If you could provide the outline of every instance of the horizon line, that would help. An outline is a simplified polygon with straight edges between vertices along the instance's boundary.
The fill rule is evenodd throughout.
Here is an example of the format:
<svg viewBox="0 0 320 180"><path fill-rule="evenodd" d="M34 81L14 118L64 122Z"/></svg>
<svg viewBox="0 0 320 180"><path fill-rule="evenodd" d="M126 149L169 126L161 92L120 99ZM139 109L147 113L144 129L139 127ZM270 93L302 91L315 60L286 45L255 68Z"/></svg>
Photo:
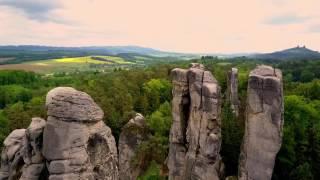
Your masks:
<svg viewBox="0 0 320 180"><path fill-rule="evenodd" d="M298 45L291 47L284 48L276 50L269 52L264 51L258 52L250 51L252 52L218 52L187 52L170 50L166 50L159 48L150 47L142 45L134 45L130 44L124 45L95 45L75 46L57 45L43 44L0 44L0 47L11 46L16 46L14 47L23 46L34 46L54 48L97 48L102 47L100 48L107 47L133 47L149 49L162 52L164 53L168 53L187 54L193 54L198 55L202 54L209 55L224 55L243 54L255 54L272 53L290 49L295 48L305 48L309 49L313 51L320 52L317 50L311 49L309 48L305 45Z"/></svg>

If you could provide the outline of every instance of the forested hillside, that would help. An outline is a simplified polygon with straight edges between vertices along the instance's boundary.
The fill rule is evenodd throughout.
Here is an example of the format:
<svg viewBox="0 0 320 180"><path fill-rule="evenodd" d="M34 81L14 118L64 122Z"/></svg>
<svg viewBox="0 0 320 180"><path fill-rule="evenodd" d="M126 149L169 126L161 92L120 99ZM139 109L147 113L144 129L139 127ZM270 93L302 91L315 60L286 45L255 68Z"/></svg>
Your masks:
<svg viewBox="0 0 320 180"><path fill-rule="evenodd" d="M45 95L51 89L58 86L70 86L89 94L102 109L105 114L105 123L111 128L117 142L122 127L138 112L144 115L149 129L153 137L139 147L139 154L144 155L145 165L145 173L141 175L141 179L162 179L161 175L166 171L164 164L168 153L169 133L172 119L170 102L172 98L171 92L172 88L170 76L170 71L177 67L187 68L190 61L181 61L167 64L159 64L144 68L135 68L127 69L115 68L111 71L105 72L80 72L68 74L62 73L46 76L30 72L4 70L0 71L0 142L14 129L25 128L29 125L31 117L46 117L45 104ZM273 179L290 179L299 180L320 179L320 61L313 60L276 62L251 60L242 58L223 60L205 57L200 60L192 60L196 62L201 62L216 77L222 88L221 92L225 95L227 87L227 72L233 67L237 67L239 71L239 97L241 102L238 119L234 116L227 100L222 106L222 149L220 153L225 164L226 176L236 175L238 170L238 160L243 133L248 73L258 64L269 64L282 70L284 78L285 112L284 134L282 147L277 157L274 171Z"/></svg>

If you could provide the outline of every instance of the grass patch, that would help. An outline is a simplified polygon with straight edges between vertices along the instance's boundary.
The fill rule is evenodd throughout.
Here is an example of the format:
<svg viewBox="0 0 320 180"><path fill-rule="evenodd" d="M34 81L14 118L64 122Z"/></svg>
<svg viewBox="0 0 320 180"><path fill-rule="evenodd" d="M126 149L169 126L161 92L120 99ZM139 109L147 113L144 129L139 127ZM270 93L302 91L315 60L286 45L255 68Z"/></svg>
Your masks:
<svg viewBox="0 0 320 180"><path fill-rule="evenodd" d="M106 64L110 63L108 62L97 60L92 59L92 57L90 56L84 56L86 57L81 57L69 58L65 58L50 60L47 62L52 63L85 63L102 64Z"/></svg>

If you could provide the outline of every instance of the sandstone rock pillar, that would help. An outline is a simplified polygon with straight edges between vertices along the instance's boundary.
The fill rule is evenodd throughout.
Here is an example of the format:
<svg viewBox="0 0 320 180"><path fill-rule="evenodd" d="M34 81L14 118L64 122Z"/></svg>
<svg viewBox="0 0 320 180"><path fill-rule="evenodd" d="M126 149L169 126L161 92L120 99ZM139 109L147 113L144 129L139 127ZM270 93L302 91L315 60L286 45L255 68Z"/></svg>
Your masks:
<svg viewBox="0 0 320 180"><path fill-rule="evenodd" d="M46 124L45 120L38 118L32 118L31 123L27 129L17 129L11 132L9 136L5 139L4 144L3 150L1 156L0 180L14 179L27 180L36 180L46 178L41 175L45 168L45 160L42 155L41 151L42 145L42 140L43 130Z"/></svg>
<svg viewBox="0 0 320 180"><path fill-rule="evenodd" d="M194 63L188 70L180 69L175 69L171 71L173 82L173 97L172 106L173 122L170 133L170 143L168 161L169 175L169 179L174 180L184 180L197 179L201 180L212 179L212 180L219 179L221 164L221 159L219 154L221 143L221 134L220 109L221 105L220 98L220 88L216 80L209 71L204 70L203 65Z"/></svg>
<svg viewBox="0 0 320 180"><path fill-rule="evenodd" d="M0 176L0 180L3 180L20 178L23 165L24 165L23 158L23 147L25 143L26 130L24 129L17 129L13 131L9 134L9 135L5 140L3 144L4 144L4 146L1 155L1 163Z"/></svg>
<svg viewBox="0 0 320 180"><path fill-rule="evenodd" d="M169 180L183 180L185 176L185 161L187 149L186 134L187 125L189 116L189 107L190 101L189 88L187 74L188 70L175 68L171 72L173 86L172 95L173 93L172 106L172 111L173 121L171 127L169 140L170 144L169 148L168 161L167 163L169 171Z"/></svg>
<svg viewBox="0 0 320 180"><path fill-rule="evenodd" d="M44 179L47 177L42 177L47 175L41 173L46 170L45 169L45 160L43 156L41 151L42 149L42 144L44 127L46 126L46 122L44 119L38 118L32 118L31 124L29 126L26 130L25 143L23 151L23 157L25 165L23 166L22 173L20 180L33 180Z"/></svg>
<svg viewBox="0 0 320 180"><path fill-rule="evenodd" d="M282 131L284 121L283 116L283 95L282 74L280 70L267 66L262 65L256 67L254 70L250 72L248 83L248 89L245 128L245 133L240 156L239 169L239 180L271 180L273 169L276 156L281 146L282 140Z"/></svg>
<svg viewBox="0 0 320 180"><path fill-rule="evenodd" d="M72 179L77 180L97 179L116 180L119 178L118 173L118 160L115 140L111 133L110 128L105 125L103 121L103 112L100 107L96 104L88 94L76 90L72 88L64 87L60 87L52 90L47 94L46 102L48 119L47 124L44 130L43 141L43 154L47 161L49 174L49 180L68 180Z"/></svg>
<svg viewBox="0 0 320 180"><path fill-rule="evenodd" d="M122 129L119 140L119 170L120 180L136 180L141 173L141 171L144 165L143 163L143 159L139 159L139 157L143 157L143 154L136 154L140 144L148 138L148 132L144 118L141 114L137 113L135 117L128 122Z"/></svg>

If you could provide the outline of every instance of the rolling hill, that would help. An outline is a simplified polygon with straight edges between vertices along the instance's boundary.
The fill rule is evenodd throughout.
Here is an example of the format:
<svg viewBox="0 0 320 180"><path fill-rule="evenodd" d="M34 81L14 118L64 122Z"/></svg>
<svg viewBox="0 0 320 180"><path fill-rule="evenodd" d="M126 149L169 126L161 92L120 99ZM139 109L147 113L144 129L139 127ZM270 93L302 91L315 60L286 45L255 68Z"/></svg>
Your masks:
<svg viewBox="0 0 320 180"><path fill-rule="evenodd" d="M317 51L312 50L307 48L304 46L301 47L299 46L296 47L287 49L281 51L273 52L274 53L257 54L249 55L248 57L257 59L266 60L307 60L320 59L320 53Z"/></svg>

